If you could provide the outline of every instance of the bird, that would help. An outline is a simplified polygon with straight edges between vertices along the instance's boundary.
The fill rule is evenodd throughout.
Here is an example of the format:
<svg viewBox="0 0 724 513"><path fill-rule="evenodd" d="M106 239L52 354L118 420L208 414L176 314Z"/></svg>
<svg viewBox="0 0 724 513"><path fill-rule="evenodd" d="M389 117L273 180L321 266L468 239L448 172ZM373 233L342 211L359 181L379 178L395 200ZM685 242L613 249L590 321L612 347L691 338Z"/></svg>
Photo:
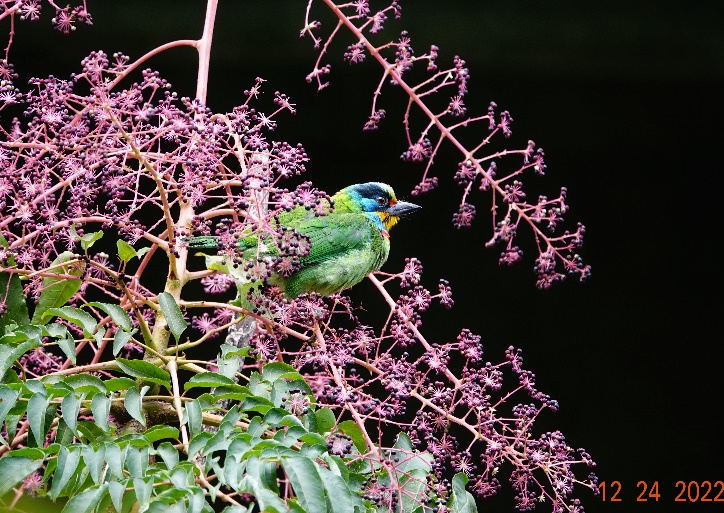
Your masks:
<svg viewBox="0 0 724 513"><path fill-rule="evenodd" d="M293 299L302 294L314 292L324 296L329 296L354 286L371 273L380 269L389 256L390 246L389 230L402 218L420 209L420 205L398 200L391 186L380 182L366 182L345 187L331 197L333 208L327 215L316 216L302 205L278 215L278 223L282 230L292 230L308 242L308 253L300 255L293 268L283 273L273 272L267 282L279 286L288 299ZM279 248L267 239L261 242L256 234L239 239L239 248L244 260L251 261L255 258L271 260L279 256ZM218 249L218 239L212 235L186 238L188 248L197 250Z"/></svg>

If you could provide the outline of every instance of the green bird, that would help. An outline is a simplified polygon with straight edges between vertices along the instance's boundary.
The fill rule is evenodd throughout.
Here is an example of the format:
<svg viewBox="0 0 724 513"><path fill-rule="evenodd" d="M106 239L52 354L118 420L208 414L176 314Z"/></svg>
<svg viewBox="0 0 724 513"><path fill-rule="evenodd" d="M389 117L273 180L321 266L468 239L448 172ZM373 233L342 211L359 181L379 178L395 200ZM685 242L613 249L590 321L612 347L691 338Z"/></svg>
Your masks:
<svg viewBox="0 0 724 513"><path fill-rule="evenodd" d="M357 284L372 272L379 270L388 258L390 247L389 231L402 217L421 208L417 205L397 199L393 190L389 185L376 181L348 186L332 196L333 212L323 216L315 216L308 210L301 206L278 215L279 223L282 227L291 228L310 243L308 254L300 257L294 270L285 276L275 272L268 281L280 287L288 298L292 299L303 293L316 292L326 297ZM279 255L278 247L266 240L261 247L257 234L239 240L239 248L245 259L273 257ZM219 246L214 236L189 237L186 241L190 249L213 249Z"/></svg>

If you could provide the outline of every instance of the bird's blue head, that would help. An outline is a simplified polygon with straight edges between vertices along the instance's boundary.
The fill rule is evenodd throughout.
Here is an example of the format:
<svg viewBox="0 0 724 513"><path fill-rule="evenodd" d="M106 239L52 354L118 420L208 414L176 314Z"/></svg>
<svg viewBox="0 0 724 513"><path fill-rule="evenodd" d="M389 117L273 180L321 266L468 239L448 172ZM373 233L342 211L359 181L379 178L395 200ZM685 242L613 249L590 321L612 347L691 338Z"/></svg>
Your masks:
<svg viewBox="0 0 724 513"><path fill-rule="evenodd" d="M397 200L394 191L389 185L378 182L369 182L365 183L352 185L336 193L333 197L336 212L362 212L374 215L373 219L381 224L382 228L387 231L399 221L400 217L416 211L422 207L412 203Z"/></svg>

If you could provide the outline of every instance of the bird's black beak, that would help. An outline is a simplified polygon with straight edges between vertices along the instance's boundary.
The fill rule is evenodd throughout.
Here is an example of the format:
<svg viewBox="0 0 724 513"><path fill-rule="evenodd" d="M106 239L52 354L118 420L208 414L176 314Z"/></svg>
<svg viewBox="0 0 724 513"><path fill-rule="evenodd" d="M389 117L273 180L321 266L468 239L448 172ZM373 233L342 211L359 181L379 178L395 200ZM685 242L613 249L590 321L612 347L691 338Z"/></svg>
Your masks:
<svg viewBox="0 0 724 513"><path fill-rule="evenodd" d="M420 206L415 204L403 201L397 201L395 204L387 209L387 213L394 216L401 216L409 214L421 208Z"/></svg>

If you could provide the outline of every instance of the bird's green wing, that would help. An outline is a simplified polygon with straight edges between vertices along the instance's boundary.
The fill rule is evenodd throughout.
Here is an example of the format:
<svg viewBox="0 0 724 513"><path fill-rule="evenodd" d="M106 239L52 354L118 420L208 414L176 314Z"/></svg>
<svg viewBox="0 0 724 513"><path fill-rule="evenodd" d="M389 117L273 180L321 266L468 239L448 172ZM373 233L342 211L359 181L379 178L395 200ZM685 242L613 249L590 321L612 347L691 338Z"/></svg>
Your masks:
<svg viewBox="0 0 724 513"><path fill-rule="evenodd" d="M311 218L301 222L294 228L299 232L308 237L311 245L309 254L301 259L302 266L314 265L335 258L355 249L363 249L382 242L379 230L366 215L357 213L345 213L337 214L333 213L326 216Z"/></svg>
<svg viewBox="0 0 724 513"><path fill-rule="evenodd" d="M314 217L315 215L313 211L302 206L298 206L288 211L281 211L277 216L275 220L271 223L273 227L282 226L296 227L298 224ZM199 250L217 250L219 245L216 236L195 236L184 239L190 251ZM255 248L258 244L258 234L247 235L241 234L237 234L240 236L239 243L239 249L243 252Z"/></svg>
<svg viewBox="0 0 724 513"><path fill-rule="evenodd" d="M334 213L326 216L305 220L295 228L307 237L310 243L310 253L300 259L301 268L287 279L277 282L284 288L286 296L293 299L303 292L315 292L328 296L359 283L369 273L378 269L386 260L389 250L389 243L381 234L379 229L367 215L358 213Z"/></svg>

